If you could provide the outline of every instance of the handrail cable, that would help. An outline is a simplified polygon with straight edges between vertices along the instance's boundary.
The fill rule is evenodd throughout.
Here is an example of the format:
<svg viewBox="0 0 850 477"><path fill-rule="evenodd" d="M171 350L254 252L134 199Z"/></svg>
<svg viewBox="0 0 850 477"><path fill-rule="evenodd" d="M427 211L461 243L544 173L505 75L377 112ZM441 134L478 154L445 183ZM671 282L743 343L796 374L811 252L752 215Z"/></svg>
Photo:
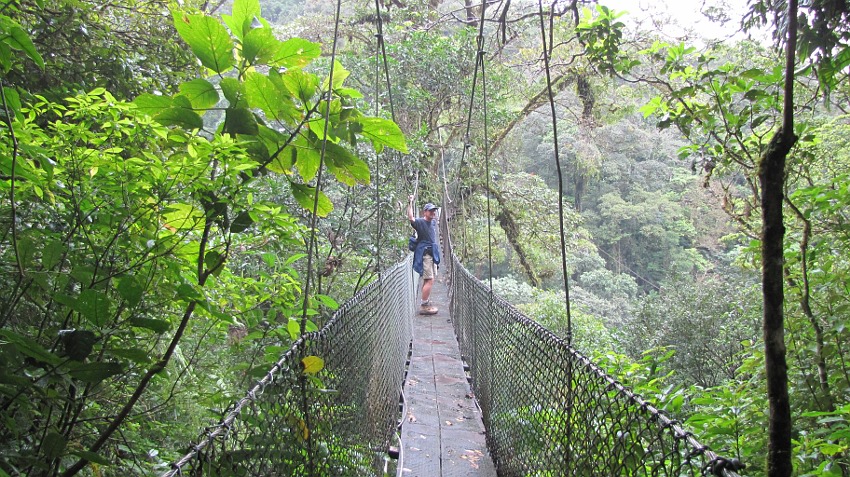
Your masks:
<svg viewBox="0 0 850 477"><path fill-rule="evenodd" d="M340 22L341 0L337 0L333 38L328 80L328 90L320 93L326 100L325 116L322 143L315 187L307 254L307 272L305 280L300 328L299 332L302 337L306 334L311 282L313 271L313 256L316 245L318 209L318 205L323 183L323 174L327 145L330 120L331 104L333 96L334 74L338 41L338 35ZM306 381L308 377L303 373L298 379L302 382L301 391L301 410L304 417L305 426L308 430L312 428L309 410ZM314 475L313 448L312 432L307 431L305 438L307 449L307 462L310 475ZM302 345L300 348L302 360L307 357L306 341L302 341ZM322 102L322 96L318 100Z"/></svg>

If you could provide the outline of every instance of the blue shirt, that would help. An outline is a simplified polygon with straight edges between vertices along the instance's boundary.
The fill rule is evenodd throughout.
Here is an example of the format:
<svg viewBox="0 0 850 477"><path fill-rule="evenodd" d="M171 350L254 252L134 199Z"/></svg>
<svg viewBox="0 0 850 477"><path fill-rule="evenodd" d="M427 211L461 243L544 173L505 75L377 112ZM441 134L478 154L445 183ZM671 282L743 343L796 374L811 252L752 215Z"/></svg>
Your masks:
<svg viewBox="0 0 850 477"><path fill-rule="evenodd" d="M435 266L440 264L440 252L439 243L436 238L437 237L436 228L436 219L429 222L423 218L417 218L410 222L411 225L417 233L417 245L414 251L413 264L413 269L421 275L424 269L423 260L424 255L428 252L432 255Z"/></svg>

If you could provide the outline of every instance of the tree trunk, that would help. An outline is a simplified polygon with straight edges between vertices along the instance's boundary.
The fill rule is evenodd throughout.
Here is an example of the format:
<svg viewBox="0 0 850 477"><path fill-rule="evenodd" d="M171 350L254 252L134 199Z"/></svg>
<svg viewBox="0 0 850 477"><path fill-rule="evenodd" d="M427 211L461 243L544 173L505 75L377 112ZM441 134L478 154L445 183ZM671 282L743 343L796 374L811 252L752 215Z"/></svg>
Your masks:
<svg viewBox="0 0 850 477"><path fill-rule="evenodd" d="M521 264L531 284L535 287L540 287L541 283L524 249L521 244L520 235L520 229L515 220L501 193L490 187L488 191L496 199L500 206L500 212L496 215L496 219L504 231L509 242L519 258Z"/></svg>
<svg viewBox="0 0 850 477"><path fill-rule="evenodd" d="M784 333L784 229L783 210L786 159L797 139L794 133L794 96L793 91L796 54L797 24L797 0L788 0L787 33L782 126L772 138L759 164L758 173L761 190L762 228L762 283L764 307L763 314L763 331L769 412L768 447L766 471L767 477L790 477L793 471L791 434L792 430Z"/></svg>

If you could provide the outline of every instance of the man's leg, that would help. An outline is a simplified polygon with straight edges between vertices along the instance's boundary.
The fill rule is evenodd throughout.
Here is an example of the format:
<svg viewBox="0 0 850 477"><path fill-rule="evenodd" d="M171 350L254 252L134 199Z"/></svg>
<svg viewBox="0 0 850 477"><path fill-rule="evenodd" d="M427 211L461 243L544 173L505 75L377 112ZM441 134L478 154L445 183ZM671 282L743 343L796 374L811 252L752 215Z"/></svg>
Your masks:
<svg viewBox="0 0 850 477"><path fill-rule="evenodd" d="M433 263L433 257L426 255L423 258L423 272L422 276L423 280L420 310L419 313L425 315L432 315L437 313L437 307L430 306L429 299L435 276L435 267Z"/></svg>

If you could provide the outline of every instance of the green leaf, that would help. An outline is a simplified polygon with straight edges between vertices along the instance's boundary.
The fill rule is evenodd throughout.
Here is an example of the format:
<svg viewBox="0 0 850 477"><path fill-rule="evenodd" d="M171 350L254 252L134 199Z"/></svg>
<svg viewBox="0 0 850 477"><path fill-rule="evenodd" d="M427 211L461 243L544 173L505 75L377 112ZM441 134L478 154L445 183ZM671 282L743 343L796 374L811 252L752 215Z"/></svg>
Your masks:
<svg viewBox="0 0 850 477"><path fill-rule="evenodd" d="M4 72L8 72L12 66L12 51L10 47L5 43L0 43L0 64ZM2 472L1 468L0 472Z"/></svg>
<svg viewBox="0 0 850 477"><path fill-rule="evenodd" d="M276 87L270 79L265 75L255 72L249 72L246 76L244 84L246 99L251 107L255 107L261 109L269 118L292 123L297 116L299 115L290 97L284 95L282 91Z"/></svg>
<svg viewBox="0 0 850 477"><path fill-rule="evenodd" d="M225 120L223 128L223 132L233 135L241 134L252 135L258 135L258 124L254 115L249 109L238 107L229 107L225 113Z"/></svg>
<svg viewBox="0 0 850 477"><path fill-rule="evenodd" d="M193 109L203 110L208 109L214 106L219 102L220 98L219 94L214 85L205 79L199 78L184 83L179 86L180 94L188 99Z"/></svg>
<svg viewBox="0 0 850 477"><path fill-rule="evenodd" d="M281 78L283 83L290 92L301 100L305 105L309 103L316 94L318 87L318 78L314 75L295 68L294 70L288 70Z"/></svg>
<svg viewBox="0 0 850 477"><path fill-rule="evenodd" d="M317 174L321 160L321 154L315 145L302 136L285 148L290 152L294 164L300 175L305 182L311 181ZM285 150L283 155L288 154Z"/></svg>
<svg viewBox="0 0 850 477"><path fill-rule="evenodd" d="M147 351L137 348L130 348L126 349L112 349L108 353L116 357L126 359L139 364L146 364L152 361Z"/></svg>
<svg viewBox="0 0 850 477"><path fill-rule="evenodd" d="M259 0L234 0L232 10L232 15L222 15L222 17L233 33L238 38L243 38L250 28L254 18L260 16L261 12Z"/></svg>
<svg viewBox="0 0 850 477"><path fill-rule="evenodd" d="M176 29L183 40L187 43L203 65L216 73L223 73L231 69L235 63L233 52L234 45L230 36L224 26L212 17L198 14L185 14L175 11L173 16Z"/></svg>
<svg viewBox="0 0 850 477"><path fill-rule="evenodd" d="M147 329L153 331L158 334L161 334L166 332L172 327L169 321L155 319L136 317L132 317L129 321L132 326Z"/></svg>
<svg viewBox="0 0 850 477"><path fill-rule="evenodd" d="M112 301L105 293L99 290L91 289L86 289L81 292L73 308L81 314L83 318L96 326L103 326L107 324L112 315Z"/></svg>
<svg viewBox="0 0 850 477"><path fill-rule="evenodd" d="M4 40L6 44L15 49L24 51L25 54L42 69L44 69L44 60L38 52L30 38L24 30L17 26L12 26L9 32L9 35Z"/></svg>
<svg viewBox="0 0 850 477"><path fill-rule="evenodd" d="M257 64L265 64L271 61L275 54L280 48L282 43L274 37L272 30L268 28L256 28L249 31L245 36L242 47L242 54L248 64L254 65Z"/></svg>
<svg viewBox="0 0 850 477"><path fill-rule="evenodd" d="M333 75L333 89L336 89L342 87L344 81L350 76L351 72L345 69L339 61L335 60L334 62ZM327 77L323 82L322 90L328 90L329 81L330 77Z"/></svg>
<svg viewBox="0 0 850 477"><path fill-rule="evenodd" d="M143 93L135 98L132 102L139 111L150 116L154 117L172 107L173 102L171 98L166 96Z"/></svg>
<svg viewBox="0 0 850 477"><path fill-rule="evenodd" d="M60 264L66 251L66 248L63 242L56 240L50 240L45 245L42 251L41 261L42 265L45 270L51 270L55 267Z"/></svg>
<svg viewBox="0 0 850 477"><path fill-rule="evenodd" d="M395 123L390 120L374 117L360 117L357 121L362 127L362 135L372 140L378 150L378 145L386 146L397 150L403 153L408 153L405 138L399 127Z"/></svg>
<svg viewBox="0 0 850 477"><path fill-rule="evenodd" d="M48 351L35 341L30 338L15 333L9 330L0 329L0 336L15 347L17 351L39 362L55 365L60 362L60 358L54 354Z"/></svg>
<svg viewBox="0 0 850 477"><path fill-rule="evenodd" d="M199 226L204 221L204 213L188 204L170 204L165 210L162 215L166 227L173 231L182 230L188 230Z"/></svg>
<svg viewBox="0 0 850 477"><path fill-rule="evenodd" d="M232 222L230 229L231 233L239 233L243 232L249 228L254 222L250 215L249 211L244 211L237 215L237 216Z"/></svg>
<svg viewBox="0 0 850 477"><path fill-rule="evenodd" d="M220 268L222 257L220 253L214 250L210 250L205 254L204 259L204 263L207 269L218 269L220 272L221 266Z"/></svg>
<svg viewBox="0 0 850 477"><path fill-rule="evenodd" d="M302 68L320 56L321 50L320 45L300 38L292 38L282 43L270 63L276 66L282 66L288 68Z"/></svg>
<svg viewBox="0 0 850 477"><path fill-rule="evenodd" d="M136 277L130 275L126 275L117 279L117 284L116 288L120 296L127 301L130 306L133 307L137 306L141 301L144 292L144 288L143 286Z"/></svg>
<svg viewBox="0 0 850 477"><path fill-rule="evenodd" d="M54 431L50 431L44 438L41 444L41 452L46 460L52 460L61 457L67 445L67 440L63 435Z"/></svg>
<svg viewBox="0 0 850 477"><path fill-rule="evenodd" d="M305 209L312 212L314 208L314 203L317 196L315 188L305 185L291 182L293 195L297 202ZM318 202L316 212L317 216L322 217L326 217L333 209L333 205L329 198L322 192L318 190Z"/></svg>
<svg viewBox="0 0 850 477"><path fill-rule="evenodd" d="M72 378L85 382L96 384L112 376L120 374L124 371L120 363L108 362L99 362L85 363L69 362L69 373Z"/></svg>
<svg viewBox="0 0 850 477"><path fill-rule="evenodd" d="M315 294L315 298L325 306L331 310L335 310L339 308L339 304L335 300L329 296L320 294Z"/></svg>
<svg viewBox="0 0 850 477"><path fill-rule="evenodd" d="M353 186L358 183L368 184L370 179L370 172L367 164L343 147L329 142L326 144L325 157L325 162L330 172L334 174L339 181L349 186Z"/></svg>
<svg viewBox="0 0 850 477"><path fill-rule="evenodd" d="M241 102L244 95L244 91L242 83L236 79L228 77L221 80L219 84L226 99L230 102L231 106L237 105Z"/></svg>
<svg viewBox="0 0 850 477"><path fill-rule="evenodd" d="M203 126L203 121L199 115L194 111L192 105L187 97L183 96L175 96L172 101L171 107L161 112L154 117L157 121L166 126L176 126L188 129L201 129Z"/></svg>
<svg viewBox="0 0 850 477"><path fill-rule="evenodd" d="M13 88L7 87L3 87L2 90L7 108L11 111L18 120L19 121L23 121L23 116L21 112L22 105L20 99L18 92Z"/></svg>
<svg viewBox="0 0 850 477"><path fill-rule="evenodd" d="M75 455L92 463L105 466L113 464L109 460L102 456L96 453L88 451L77 450L70 452Z"/></svg>

